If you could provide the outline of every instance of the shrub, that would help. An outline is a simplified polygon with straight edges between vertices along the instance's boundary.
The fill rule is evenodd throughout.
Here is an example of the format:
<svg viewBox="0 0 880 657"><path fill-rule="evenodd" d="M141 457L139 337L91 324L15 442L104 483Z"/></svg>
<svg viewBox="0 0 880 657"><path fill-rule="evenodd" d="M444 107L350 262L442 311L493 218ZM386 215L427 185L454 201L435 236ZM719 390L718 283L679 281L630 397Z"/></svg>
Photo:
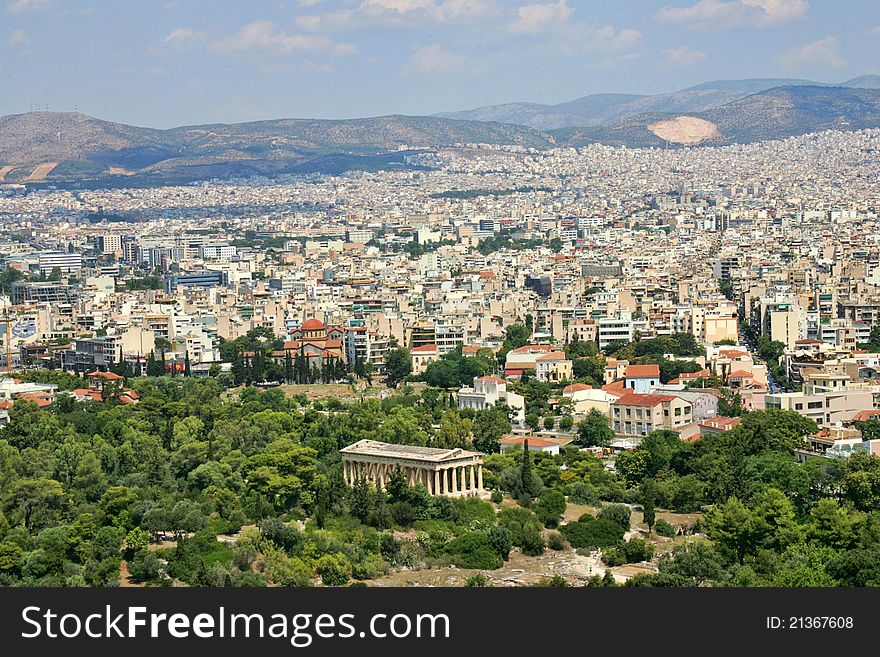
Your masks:
<svg viewBox="0 0 880 657"><path fill-rule="evenodd" d="M666 537L671 537L675 536L676 531L674 526L669 522L663 518L659 518L656 522L654 526L654 530L658 535Z"/></svg>
<svg viewBox="0 0 880 657"><path fill-rule="evenodd" d="M400 501L394 503L391 507L391 514L396 524L403 526L410 526L417 518L417 510L408 502L404 501Z"/></svg>
<svg viewBox="0 0 880 657"><path fill-rule="evenodd" d="M566 415L561 418L559 422L559 429L562 431L570 431L573 426L573 419L570 415Z"/></svg>
<svg viewBox="0 0 880 657"><path fill-rule="evenodd" d="M565 489L565 493L571 502L578 504L589 505L596 505L599 501L599 496L595 487L589 483L585 482L574 482L567 485Z"/></svg>
<svg viewBox="0 0 880 657"><path fill-rule="evenodd" d="M351 572L351 566L347 557L341 553L334 554L325 554L319 559L316 565L316 571L321 577L323 583L328 586L340 586L348 583Z"/></svg>
<svg viewBox="0 0 880 657"><path fill-rule="evenodd" d="M386 573L387 571L387 565L380 555L372 553L365 556L363 560L352 564L352 577L359 580L370 579L374 579Z"/></svg>
<svg viewBox="0 0 880 657"><path fill-rule="evenodd" d="M598 519L610 521L620 526L626 531L630 529L630 520L631 512L629 508L622 504L611 504L603 507L598 514Z"/></svg>
<svg viewBox="0 0 880 657"><path fill-rule="evenodd" d="M522 546L523 555L532 556L539 556L543 554L545 546L545 542L539 530L534 527L527 528L523 537Z"/></svg>
<svg viewBox="0 0 880 657"><path fill-rule="evenodd" d="M506 561L509 557L509 553L512 547L512 535L510 531L507 527L499 525L490 529L487 535L490 544L502 559Z"/></svg>
<svg viewBox="0 0 880 657"><path fill-rule="evenodd" d="M279 518L264 518L259 524L259 528L264 536L275 544L289 554L297 552L302 545L303 540L301 532L296 528L284 522Z"/></svg>
<svg viewBox="0 0 880 657"><path fill-rule="evenodd" d="M501 504L503 500L503 495L501 491L496 489L491 492L490 498L493 503L497 504Z"/></svg>
<svg viewBox="0 0 880 657"><path fill-rule="evenodd" d="M487 535L481 532L467 532L450 542L446 547L447 551L453 558L456 565L463 568L485 570L493 570L499 568L503 565L503 559L494 548Z"/></svg>
<svg viewBox="0 0 880 657"><path fill-rule="evenodd" d="M265 574L268 579L282 586L291 587L306 587L311 585L312 570L305 562L298 558L288 558L282 554L280 555L273 555L267 558L265 570Z"/></svg>
<svg viewBox="0 0 880 657"><path fill-rule="evenodd" d="M454 500L454 504L458 512L458 524L467 525L477 522L482 522L491 525L495 524L496 518L496 513L494 509L490 504L475 497L459 498Z"/></svg>
<svg viewBox="0 0 880 657"><path fill-rule="evenodd" d="M565 540L562 535L558 532L554 531L549 534L547 540L547 546L551 549L555 551L560 551L565 549L566 545Z"/></svg>
<svg viewBox="0 0 880 657"><path fill-rule="evenodd" d="M150 582L157 581L160 576L160 564L158 559L155 554L145 549L138 552L133 557L128 563L129 571L132 581L139 582Z"/></svg>
<svg viewBox="0 0 880 657"><path fill-rule="evenodd" d="M572 547L592 549L601 548L607 548L618 545L623 540L624 530L620 525L603 518L595 518L588 514L584 514L577 522L566 524L561 527L561 531Z"/></svg>
<svg viewBox="0 0 880 657"><path fill-rule="evenodd" d="M564 512L566 507L566 501L564 496L561 492L552 489L548 489L543 492L533 507L537 516L543 523L545 527L554 527L558 526L559 518Z"/></svg>
<svg viewBox="0 0 880 657"><path fill-rule="evenodd" d="M602 552L602 561L609 567L613 567L622 565L625 563L625 559L618 548L614 547L609 547Z"/></svg>
<svg viewBox="0 0 880 657"><path fill-rule="evenodd" d="M540 533L542 525L533 512L527 509L515 507L509 507L501 510L498 514L498 521L499 525L507 528L511 535L512 544L520 547L524 546L526 534L530 532L536 533Z"/></svg>
<svg viewBox="0 0 880 657"><path fill-rule="evenodd" d="M652 558L654 551L653 546L641 539L636 538L628 541L621 546L620 550L625 560L625 563L637 563L643 561L648 561Z"/></svg>
<svg viewBox="0 0 880 657"><path fill-rule="evenodd" d="M481 574L476 574L471 576L466 580L465 587L477 588L490 587L490 583L488 579L485 575Z"/></svg>
<svg viewBox="0 0 880 657"><path fill-rule="evenodd" d="M555 576L542 578L532 586L536 587L554 587L561 588L570 587L570 585L561 575L553 575Z"/></svg>

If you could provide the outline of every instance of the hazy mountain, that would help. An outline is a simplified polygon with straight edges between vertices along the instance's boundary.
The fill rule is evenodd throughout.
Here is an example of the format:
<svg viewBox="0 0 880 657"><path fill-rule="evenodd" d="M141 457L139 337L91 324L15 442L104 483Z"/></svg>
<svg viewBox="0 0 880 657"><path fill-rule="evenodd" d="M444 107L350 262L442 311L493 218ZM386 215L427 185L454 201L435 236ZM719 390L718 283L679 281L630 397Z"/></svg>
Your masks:
<svg viewBox="0 0 880 657"><path fill-rule="evenodd" d="M411 151L470 143L483 143L547 148L556 145L580 145L597 142L631 146L712 145L780 138L828 129L856 129L880 126L880 76L863 76L837 86L788 84L798 80L781 80L787 84L750 93L778 80L715 81L670 94L654 96L598 94L555 106L552 114L540 105L504 105L507 119L547 123L543 131L520 125L479 120L463 120L440 117L389 116L346 120L283 119L248 123L189 126L165 130L128 126L74 113L40 112L0 117L0 183L117 180L125 184L198 180L206 178L316 172L338 173L352 169L370 170L413 166L406 160ZM588 117L603 124L550 128L568 117Z"/></svg>
<svg viewBox="0 0 880 657"><path fill-rule="evenodd" d="M527 126L542 130L553 130L564 128L611 125L642 114L657 113L684 113L703 112L756 93L783 86L833 86L828 84L799 79L769 78L756 78L740 80L722 80L707 82L675 92L654 95L594 94L571 101L554 105L544 105L528 103L515 103L440 114L438 116L464 120L497 121ZM866 75L843 83L838 86L868 88L880 88L880 76Z"/></svg>
<svg viewBox="0 0 880 657"><path fill-rule="evenodd" d="M863 75L842 83L840 86L847 87L867 88L874 89L880 88L880 75Z"/></svg>
<svg viewBox="0 0 880 657"><path fill-rule="evenodd" d="M130 175L134 173L163 178L192 178L315 170L310 161L337 171L342 166L358 167L361 157L366 168L376 165L376 156L404 149L434 148L462 143L508 144L542 148L551 144L547 135L531 129L509 124L454 120L436 117L391 116L348 120L283 119L248 123L192 126L161 130L122 125L75 113L38 112L0 118L0 181L86 178L105 175ZM398 162L401 158L389 158L387 162Z"/></svg>
<svg viewBox="0 0 880 657"><path fill-rule="evenodd" d="M650 147L682 144L721 145L728 143L742 143L781 138L830 129L853 130L880 126L880 89L833 86L783 86L747 96L702 112L641 114L607 126L561 129L551 133L559 143L576 146L597 142L635 147Z"/></svg>

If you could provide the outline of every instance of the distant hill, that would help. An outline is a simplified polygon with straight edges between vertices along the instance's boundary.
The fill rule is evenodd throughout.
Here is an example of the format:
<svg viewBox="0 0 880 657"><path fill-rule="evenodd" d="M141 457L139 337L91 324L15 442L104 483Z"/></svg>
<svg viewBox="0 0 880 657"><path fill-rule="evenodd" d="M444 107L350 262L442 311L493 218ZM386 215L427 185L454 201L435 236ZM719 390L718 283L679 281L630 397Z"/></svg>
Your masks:
<svg viewBox="0 0 880 657"><path fill-rule="evenodd" d="M653 95L595 94L555 105L545 105L529 103L514 103L462 111L441 113L436 116L465 120L496 121L521 125L541 130L611 125L642 114L703 112L756 93L783 86L834 86L829 84L800 79L770 78L755 78L740 80L719 80L704 83L675 92ZM880 88L880 76L866 75L845 82L837 86L868 88Z"/></svg>
<svg viewBox="0 0 880 657"><path fill-rule="evenodd" d="M248 123L192 126L161 130L121 125L77 113L36 112L0 118L0 182L82 179L106 176L148 176L160 179L191 179L320 170L325 166L334 172L347 168L373 168L381 161L400 164L402 158L380 158L403 149L433 148L465 143L487 143L544 148L552 144L547 134L516 125L447 119L436 117L390 116L348 120L283 119Z"/></svg>
<svg viewBox="0 0 880 657"><path fill-rule="evenodd" d="M515 104L472 111L473 119L397 115L349 120L282 119L247 123L188 126L164 130L123 125L76 113L37 112L0 117L0 183L101 185L105 184L136 185L292 173L340 173L345 171L413 168L413 152L471 143L515 145L544 150L557 145L578 146L597 142L634 147L729 144L780 138L828 129L852 130L880 126L880 76L866 75L835 86L791 80L760 79L710 82L670 94L652 96L598 94L553 106ZM484 120L495 115L512 123ZM540 129L516 124L524 122L545 126Z"/></svg>
<svg viewBox="0 0 880 657"><path fill-rule="evenodd" d="M551 132L559 143L574 146L599 143L637 147L649 147L685 144L718 145L776 139L829 129L854 130L880 126L880 89L821 86L783 86L750 95L702 112L642 114L607 126L563 129Z"/></svg>

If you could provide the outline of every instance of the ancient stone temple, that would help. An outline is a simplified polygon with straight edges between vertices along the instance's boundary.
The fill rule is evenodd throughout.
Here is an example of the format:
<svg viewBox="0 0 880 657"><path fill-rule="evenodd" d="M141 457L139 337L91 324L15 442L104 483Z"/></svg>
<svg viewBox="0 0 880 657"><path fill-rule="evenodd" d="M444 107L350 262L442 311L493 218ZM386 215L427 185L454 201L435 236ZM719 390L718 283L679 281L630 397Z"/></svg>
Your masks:
<svg viewBox="0 0 880 657"><path fill-rule="evenodd" d="M398 467L411 485L424 485L432 495L461 496L484 496L482 464L483 454L464 450L459 448L443 449L392 444L364 439L340 450L346 482L351 486L361 476L380 488L384 488L390 476Z"/></svg>

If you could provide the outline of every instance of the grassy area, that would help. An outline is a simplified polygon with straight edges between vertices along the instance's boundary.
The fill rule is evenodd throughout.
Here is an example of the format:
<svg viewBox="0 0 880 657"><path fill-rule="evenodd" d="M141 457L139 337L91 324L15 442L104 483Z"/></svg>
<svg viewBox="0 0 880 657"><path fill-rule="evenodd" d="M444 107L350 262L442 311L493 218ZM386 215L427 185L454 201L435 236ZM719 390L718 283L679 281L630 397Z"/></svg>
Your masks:
<svg viewBox="0 0 880 657"><path fill-rule="evenodd" d="M305 385L287 384L279 387L288 398L302 394L310 400L319 400L335 398L341 401L352 400L360 400L361 396L372 397L378 397L387 392L387 388L381 384L363 388L359 384L354 388L347 384L311 384Z"/></svg>

